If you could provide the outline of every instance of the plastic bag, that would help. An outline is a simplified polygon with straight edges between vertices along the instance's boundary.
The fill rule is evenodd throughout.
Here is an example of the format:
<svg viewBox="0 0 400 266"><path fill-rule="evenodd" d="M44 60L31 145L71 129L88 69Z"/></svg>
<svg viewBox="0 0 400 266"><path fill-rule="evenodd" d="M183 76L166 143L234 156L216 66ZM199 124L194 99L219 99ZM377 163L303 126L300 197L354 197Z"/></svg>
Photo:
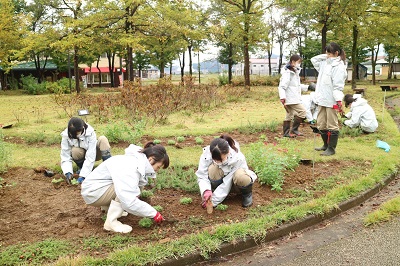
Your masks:
<svg viewBox="0 0 400 266"><path fill-rule="evenodd" d="M390 151L390 147L389 144L383 141L379 140L378 141L377 139L376 144L377 147L385 150L385 152L389 152Z"/></svg>

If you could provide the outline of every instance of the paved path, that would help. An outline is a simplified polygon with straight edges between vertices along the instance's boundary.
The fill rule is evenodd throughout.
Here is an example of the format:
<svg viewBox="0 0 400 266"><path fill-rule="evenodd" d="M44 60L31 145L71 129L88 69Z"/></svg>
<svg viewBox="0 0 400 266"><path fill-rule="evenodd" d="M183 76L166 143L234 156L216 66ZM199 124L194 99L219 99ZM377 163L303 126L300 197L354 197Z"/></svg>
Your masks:
<svg viewBox="0 0 400 266"><path fill-rule="evenodd" d="M196 265L217 265L221 266L236 265L242 265L259 266L263 265L296 266L313 266L317 265L332 266L355 265L370 266L400 266L400 216L391 221L376 226L364 227L362 223L366 214L379 207L381 203L400 195L400 178L398 177L379 193L361 205L319 224L269 243L262 244L258 247L239 254L218 258L213 261L205 262Z"/></svg>

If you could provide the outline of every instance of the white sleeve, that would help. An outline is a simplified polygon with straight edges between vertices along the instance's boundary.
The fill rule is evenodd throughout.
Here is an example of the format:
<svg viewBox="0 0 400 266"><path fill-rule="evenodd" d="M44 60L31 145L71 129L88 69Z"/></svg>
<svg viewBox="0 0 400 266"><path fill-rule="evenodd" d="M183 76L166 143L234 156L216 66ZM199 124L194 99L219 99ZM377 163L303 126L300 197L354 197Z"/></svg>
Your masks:
<svg viewBox="0 0 400 266"><path fill-rule="evenodd" d="M284 72L281 77L280 79L279 88L278 86L279 98L282 99L286 99L286 90L289 86L290 80L290 73L288 72Z"/></svg>
<svg viewBox="0 0 400 266"><path fill-rule="evenodd" d="M87 136L88 140L88 148L85 155L85 159L82 168L80 172L80 176L85 177L93 170L94 165L96 158L96 152L97 140L95 132L93 131L91 135Z"/></svg>
<svg viewBox="0 0 400 266"><path fill-rule="evenodd" d="M71 148L66 137L63 136L61 142L61 150L60 154L61 160L61 165L62 171L64 175L69 172L72 173L73 173L72 159L71 154Z"/></svg>
<svg viewBox="0 0 400 266"><path fill-rule="evenodd" d="M327 57L327 55L325 54L321 54L316 56L315 56L311 58L311 62L316 70L318 71L320 70L320 66L321 62L326 61Z"/></svg>
<svg viewBox="0 0 400 266"><path fill-rule="evenodd" d="M211 190L211 184L208 175L208 168L211 164L212 163L211 154L205 150L210 148L209 147L208 145L207 147L203 149L204 151L200 158L199 163L198 169L195 173L198 179L197 181L199 186L200 191L200 195L202 196L205 190Z"/></svg>

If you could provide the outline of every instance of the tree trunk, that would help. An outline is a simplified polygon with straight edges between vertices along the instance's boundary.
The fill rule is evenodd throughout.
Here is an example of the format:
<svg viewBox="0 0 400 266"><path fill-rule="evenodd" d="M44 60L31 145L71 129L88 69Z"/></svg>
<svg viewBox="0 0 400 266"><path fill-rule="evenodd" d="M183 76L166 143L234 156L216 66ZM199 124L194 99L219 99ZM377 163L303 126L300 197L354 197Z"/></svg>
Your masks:
<svg viewBox="0 0 400 266"><path fill-rule="evenodd" d="M79 64L78 50L79 50L77 46L75 46L74 49L74 67L75 85L76 91L79 95L80 91L81 93L80 88L80 80L79 69L78 62Z"/></svg>
<svg viewBox="0 0 400 266"><path fill-rule="evenodd" d="M325 23L321 31L321 43L322 47L321 48L321 54L324 54L325 53L325 49L327 44L327 26Z"/></svg>
<svg viewBox="0 0 400 266"><path fill-rule="evenodd" d="M96 68L98 69L99 77L99 87L103 86L102 85L102 81L101 70L99 66L100 56L99 56L97 61Z"/></svg>
<svg viewBox="0 0 400 266"><path fill-rule="evenodd" d="M352 89L356 88L358 75L358 68L357 55L358 47L357 49L358 41L358 27L357 25L353 25L353 38L352 53L351 51L352 57L352 76L351 85Z"/></svg>
<svg viewBox="0 0 400 266"><path fill-rule="evenodd" d="M130 46L128 46L127 49L127 60L126 64L127 75L128 77L126 78L130 81L134 81L134 77L133 60L133 48Z"/></svg>
<svg viewBox="0 0 400 266"><path fill-rule="evenodd" d="M183 85L184 83L184 75L185 59L185 52L183 52L182 55L182 60L180 61L181 75L181 81Z"/></svg>
<svg viewBox="0 0 400 266"><path fill-rule="evenodd" d="M191 78L193 73L192 66L193 65L192 58L192 47L191 45L189 46L188 47L189 63L189 74Z"/></svg>

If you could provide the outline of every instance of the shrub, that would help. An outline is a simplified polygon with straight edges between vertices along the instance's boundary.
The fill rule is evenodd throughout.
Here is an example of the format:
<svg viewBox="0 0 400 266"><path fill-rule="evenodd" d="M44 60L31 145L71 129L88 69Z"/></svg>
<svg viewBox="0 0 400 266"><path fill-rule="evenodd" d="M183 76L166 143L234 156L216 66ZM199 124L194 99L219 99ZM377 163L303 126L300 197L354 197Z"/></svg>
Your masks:
<svg viewBox="0 0 400 266"><path fill-rule="evenodd" d="M28 93L34 95L43 94L47 92L46 86L46 82L38 83L38 80L32 76L30 75L28 76L22 76L21 79L22 88Z"/></svg>

